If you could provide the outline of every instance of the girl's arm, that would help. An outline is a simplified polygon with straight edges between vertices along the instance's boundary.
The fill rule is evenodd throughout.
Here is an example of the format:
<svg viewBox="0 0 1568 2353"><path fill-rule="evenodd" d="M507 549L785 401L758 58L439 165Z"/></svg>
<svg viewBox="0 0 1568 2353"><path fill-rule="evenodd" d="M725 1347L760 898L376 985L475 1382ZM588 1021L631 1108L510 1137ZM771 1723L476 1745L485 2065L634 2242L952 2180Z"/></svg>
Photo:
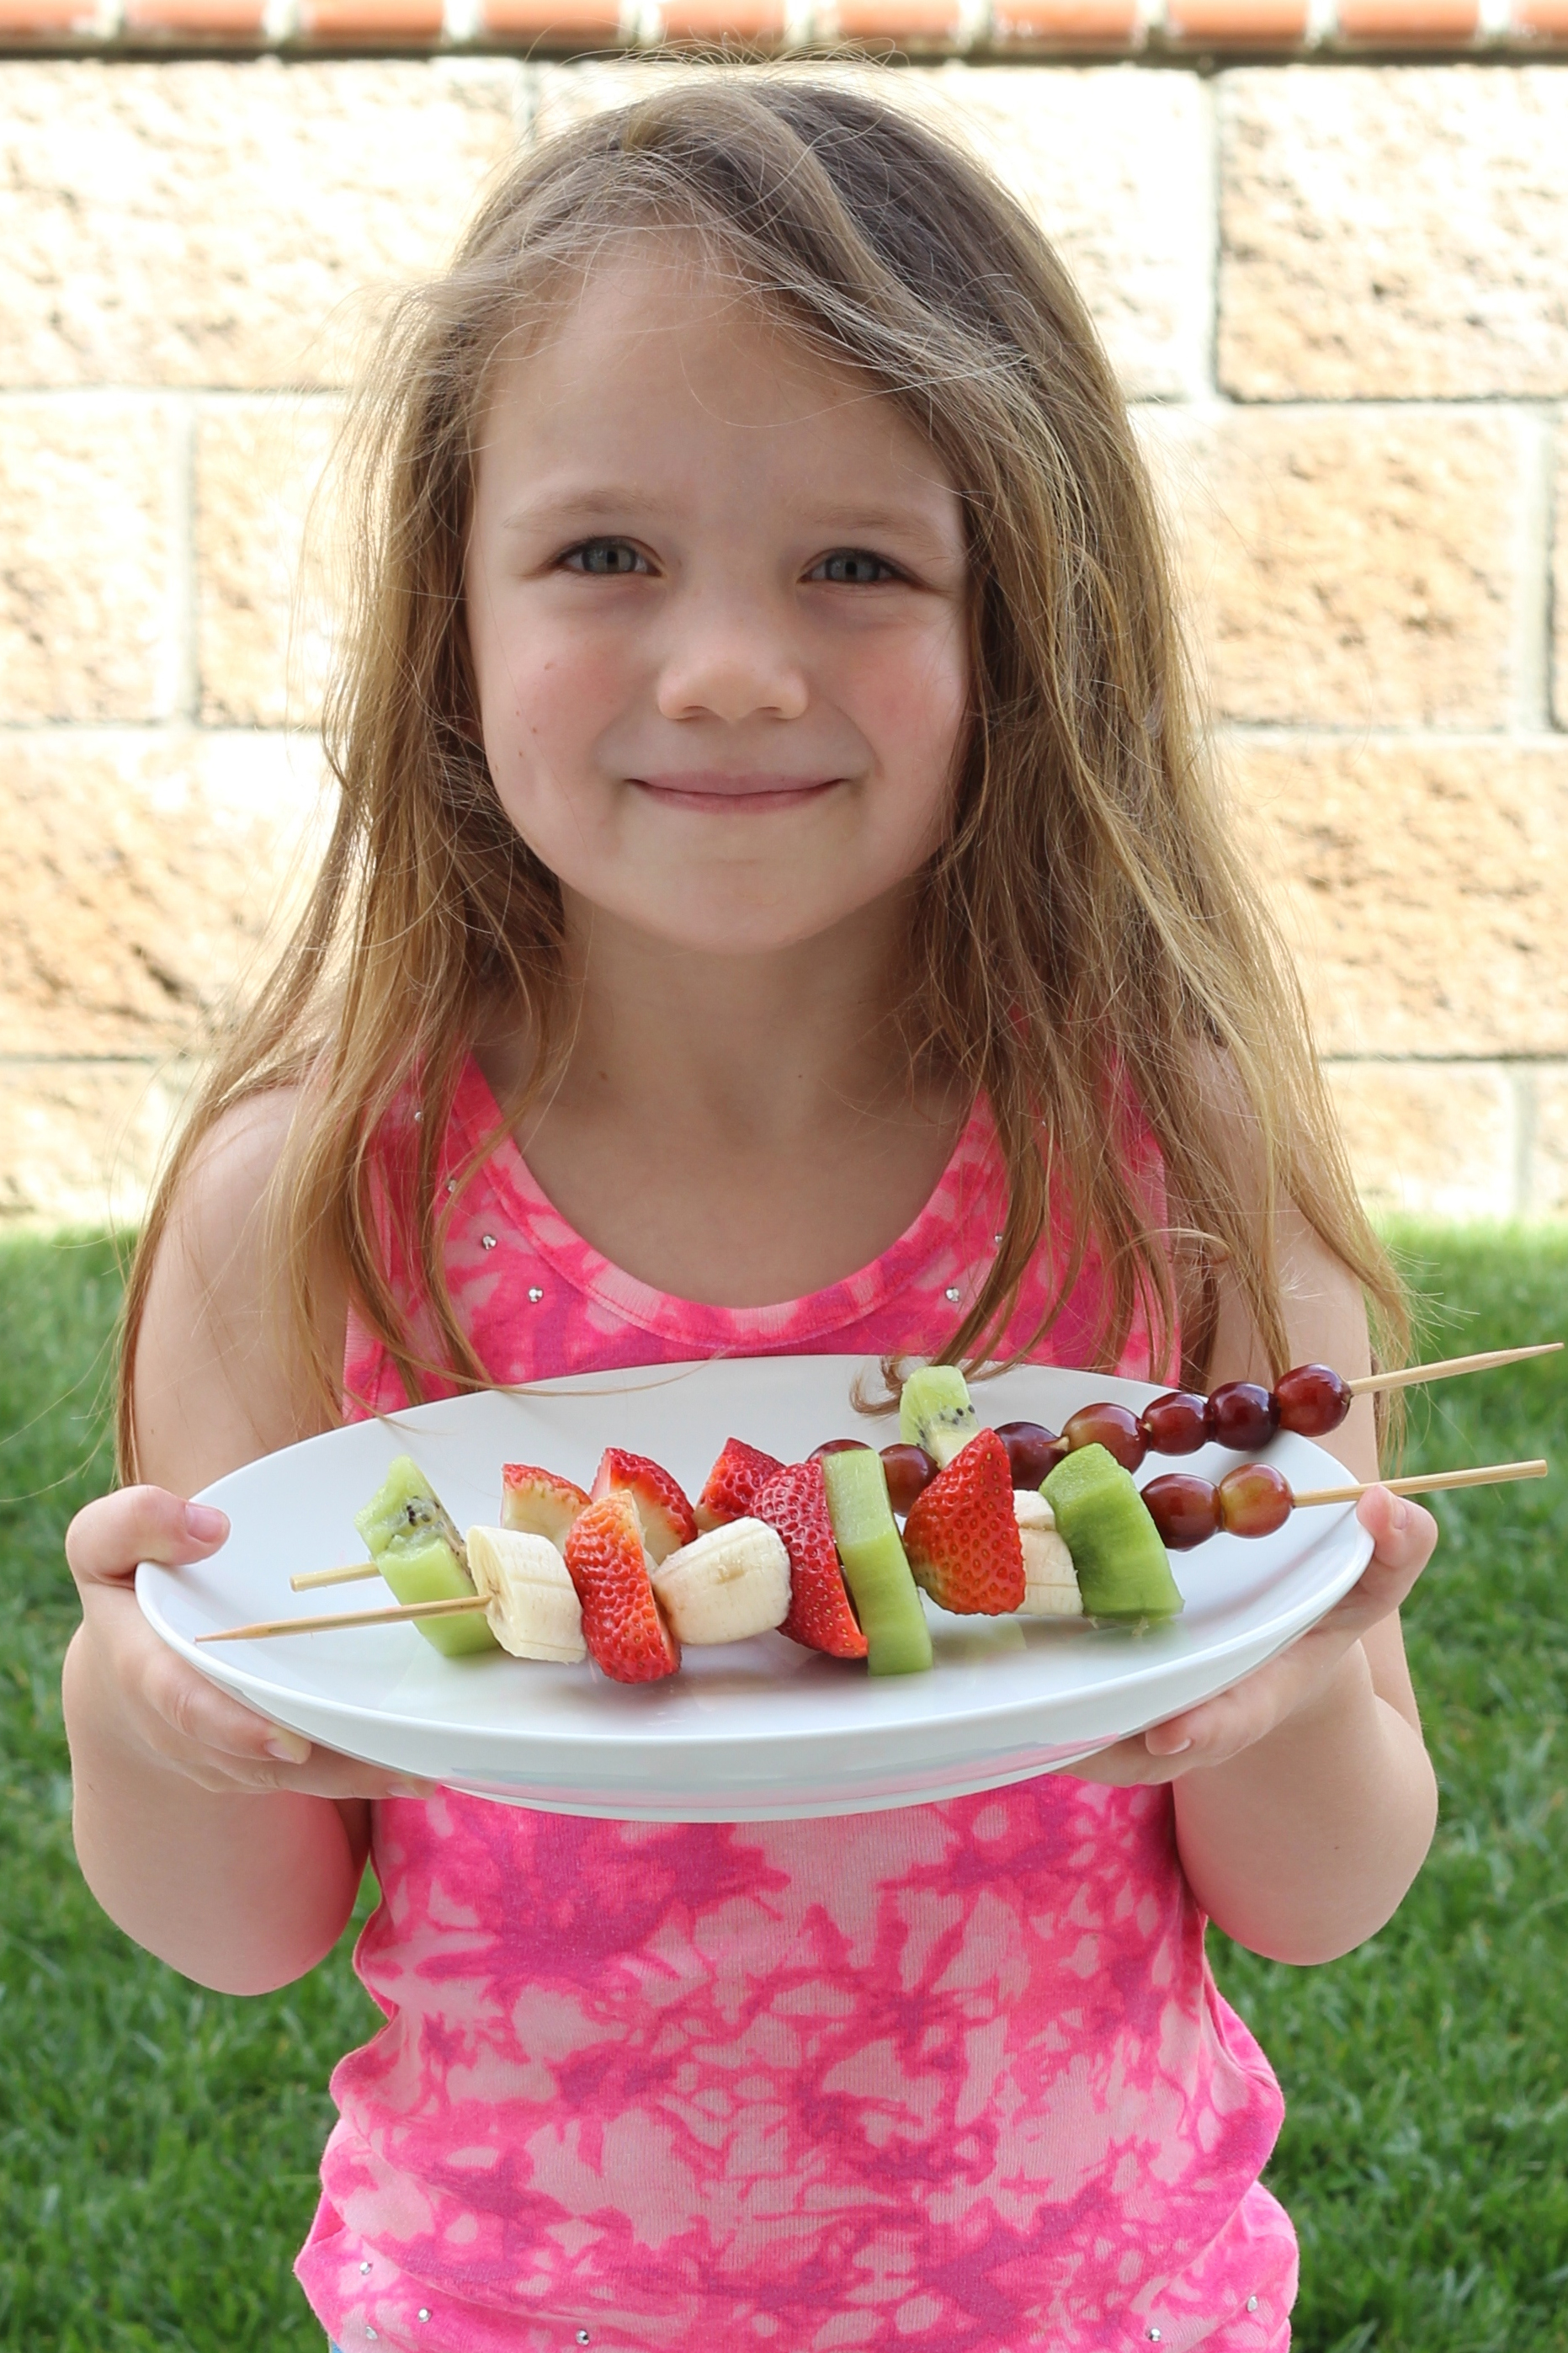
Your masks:
<svg viewBox="0 0 1568 2353"><path fill-rule="evenodd" d="M1376 1547L1362 1580L1334 1609L1280 1655L1226 1693L1091 1759L1084 1773L1118 1783L1173 1781L1181 1862L1199 1902L1225 1932L1253 1951L1301 1964L1336 1957L1370 1936L1392 1915L1424 1860L1436 1824L1436 1795L1403 1648L1397 1611L1436 1545L1436 1525L1421 1507L1377 1490L1358 1509ZM1352 1377L1370 1368L1365 1314L1355 1281L1288 1204L1279 1233L1291 1362L1325 1361ZM1223 1282L1209 1382L1271 1378L1247 1316ZM1358 1399L1342 1430L1323 1442L1359 1480L1378 1475L1371 1398Z"/></svg>
<svg viewBox="0 0 1568 2353"><path fill-rule="evenodd" d="M281 1093L244 1107L219 1128L183 1189L155 1261L133 1371L140 1465L153 1484L127 1490L86 1507L67 1535L68 1556L80 1588L84 1618L67 1655L63 1696L73 1764L75 1841L83 1873L100 1903L130 1936L193 1978L227 1992L264 1991L301 1975L328 1951L350 1915L368 1847L368 1799L396 1788L395 1778L321 1748L269 1723L213 1686L152 1633L133 1596L134 1567L142 1556L175 1565L212 1556L226 1531L219 1514L188 1512L181 1498L223 1473L321 1427L321 1417L279 1347L262 1242L265 1190L286 1139L292 1102ZM341 1332L342 1303L328 1311Z"/></svg>

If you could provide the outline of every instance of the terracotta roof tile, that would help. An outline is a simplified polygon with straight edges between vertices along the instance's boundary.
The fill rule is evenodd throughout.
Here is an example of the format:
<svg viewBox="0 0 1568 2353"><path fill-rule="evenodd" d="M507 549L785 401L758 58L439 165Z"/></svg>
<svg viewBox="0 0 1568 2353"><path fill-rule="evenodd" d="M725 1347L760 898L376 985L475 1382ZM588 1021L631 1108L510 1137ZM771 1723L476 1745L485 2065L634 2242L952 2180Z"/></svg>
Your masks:
<svg viewBox="0 0 1568 2353"><path fill-rule="evenodd" d="M129 33L147 32L216 39L247 37L253 44L264 33L264 0L126 0L124 25Z"/></svg>
<svg viewBox="0 0 1568 2353"><path fill-rule="evenodd" d="M0 39L16 36L43 36L93 32L98 14L90 0L0 0Z"/></svg>
<svg viewBox="0 0 1568 2353"><path fill-rule="evenodd" d="M996 0L992 17L992 39L996 47L1062 47L1075 44L1110 49L1136 47L1141 41L1141 25L1137 0Z"/></svg>
<svg viewBox="0 0 1568 2353"><path fill-rule="evenodd" d="M869 47L1005 56L1087 53L1112 56L1273 51L1305 55L1325 69L1356 49L1454 50L1484 41L1489 51L1528 55L1568 47L1568 0L1509 0L1503 22L1485 0L643 0L639 8L616 0L458 0L448 31L444 0L299 0L298 9L258 0L0 0L0 50L46 44L105 54L181 42L253 55L258 47L351 47L370 51L483 46L567 54L667 41L742 48L821 48L839 40Z"/></svg>
<svg viewBox="0 0 1568 2353"><path fill-rule="evenodd" d="M397 46L439 39L444 25L443 0L305 0L300 11L300 35L325 42Z"/></svg>
<svg viewBox="0 0 1568 2353"><path fill-rule="evenodd" d="M665 0L661 10L664 34L668 39L721 43L728 39L747 46L776 44L783 39L785 24L784 0Z"/></svg>
<svg viewBox="0 0 1568 2353"><path fill-rule="evenodd" d="M831 12L838 35L846 40L935 45L958 45L963 37L963 14L959 0L839 0Z"/></svg>
<svg viewBox="0 0 1568 2353"><path fill-rule="evenodd" d="M567 47L588 43L619 41L620 14L618 0L482 0L481 33L486 38L547 43Z"/></svg>
<svg viewBox="0 0 1568 2353"><path fill-rule="evenodd" d="M1168 0L1166 28L1169 37L1194 44L1243 47L1300 46L1308 31L1308 0Z"/></svg>
<svg viewBox="0 0 1568 2353"><path fill-rule="evenodd" d="M1349 41L1393 45L1448 46L1474 39L1479 21L1478 0L1339 0L1338 19L1341 36Z"/></svg>

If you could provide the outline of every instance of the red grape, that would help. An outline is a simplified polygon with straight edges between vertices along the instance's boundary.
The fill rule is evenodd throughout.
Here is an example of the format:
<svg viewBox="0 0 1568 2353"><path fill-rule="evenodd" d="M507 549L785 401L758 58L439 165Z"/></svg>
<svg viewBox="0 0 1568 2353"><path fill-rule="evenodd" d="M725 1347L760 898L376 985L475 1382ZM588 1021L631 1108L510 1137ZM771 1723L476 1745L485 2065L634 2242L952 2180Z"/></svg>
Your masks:
<svg viewBox="0 0 1568 2353"><path fill-rule="evenodd" d="M998 1426L996 1433L1006 1448L1014 1489L1037 1488L1068 1450L1065 1441L1040 1423L1021 1420Z"/></svg>
<svg viewBox="0 0 1568 2353"><path fill-rule="evenodd" d="M819 1461L828 1455L847 1451L871 1451L867 1441L841 1438L829 1440L817 1447L807 1460Z"/></svg>
<svg viewBox="0 0 1568 2353"><path fill-rule="evenodd" d="M1216 1493L1221 1520L1226 1532L1249 1537L1264 1536L1277 1531L1289 1517L1293 1503L1291 1489L1282 1474L1269 1463L1251 1462L1237 1466L1219 1482Z"/></svg>
<svg viewBox="0 0 1568 2353"><path fill-rule="evenodd" d="M1217 1490L1211 1482L1192 1473L1167 1473L1152 1480L1142 1491L1142 1500L1151 1514L1163 1542L1171 1549L1188 1550L1216 1534L1220 1525L1220 1511Z"/></svg>
<svg viewBox="0 0 1568 2353"><path fill-rule="evenodd" d="M924 1449L915 1444L893 1443L880 1450L891 1507L897 1514L904 1515L937 1472L937 1462Z"/></svg>
<svg viewBox="0 0 1568 2353"><path fill-rule="evenodd" d="M1208 1398L1205 1413L1206 1432L1212 1440L1231 1451L1248 1452L1268 1444L1279 1426L1280 1409L1273 1394L1253 1382L1232 1382L1216 1388Z"/></svg>
<svg viewBox="0 0 1568 2353"><path fill-rule="evenodd" d="M1309 1364L1289 1370L1277 1384L1275 1394L1280 1411L1280 1424L1287 1430L1308 1438L1321 1438L1339 1428L1348 1414L1352 1400L1348 1385L1336 1371L1325 1365Z"/></svg>
<svg viewBox="0 0 1568 2353"><path fill-rule="evenodd" d="M1174 1390L1157 1398L1144 1409L1140 1421L1149 1451L1174 1457L1197 1451L1207 1439L1205 1398Z"/></svg>
<svg viewBox="0 0 1568 2353"><path fill-rule="evenodd" d="M1137 1471L1144 1458L1147 1445L1137 1417L1123 1406L1107 1402L1091 1404L1078 1410L1066 1421L1062 1434L1070 1451L1095 1442L1100 1445L1129 1472Z"/></svg>

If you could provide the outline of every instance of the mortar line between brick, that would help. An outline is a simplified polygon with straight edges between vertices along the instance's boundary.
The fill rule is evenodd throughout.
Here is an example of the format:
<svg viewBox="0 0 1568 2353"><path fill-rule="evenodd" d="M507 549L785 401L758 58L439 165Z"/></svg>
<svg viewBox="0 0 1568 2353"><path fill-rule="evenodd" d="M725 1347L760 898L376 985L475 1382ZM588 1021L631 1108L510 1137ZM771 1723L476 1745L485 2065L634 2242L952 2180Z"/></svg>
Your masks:
<svg viewBox="0 0 1568 2353"><path fill-rule="evenodd" d="M174 747L195 742L216 744L258 741L306 749L319 742L317 731L301 727L254 727L232 724L195 725L186 719L178 717L152 723L47 721L0 721L0 736L40 741L49 740L109 748L120 746L143 748L162 743Z"/></svg>
<svg viewBox="0 0 1568 2353"><path fill-rule="evenodd" d="M1536 1124L1536 1093L1534 1070L1529 1065L1510 1064L1504 1072L1511 1090L1513 1105L1513 1143L1514 1148L1512 1215L1518 1219L1530 1216L1534 1193L1533 1166Z"/></svg>
<svg viewBox="0 0 1568 2353"><path fill-rule="evenodd" d="M221 407L290 407L329 409L341 407L352 388L348 385L303 387L282 385L226 386L204 384L147 384L104 382L82 385L49 384L0 385L0 410L41 406L66 413L90 413L100 408L123 409L128 404L145 409L158 409L175 400Z"/></svg>
<svg viewBox="0 0 1568 2353"><path fill-rule="evenodd" d="M171 423L172 438L169 596L170 671L164 698L172 717L191 726L196 723L199 705L199 661L196 639L196 526L195 522L196 416L195 401L188 396L176 402Z"/></svg>
<svg viewBox="0 0 1568 2353"><path fill-rule="evenodd" d="M1208 108L1209 200L1211 214L1208 250L1208 310L1205 344L1206 361L1205 401L1229 406L1220 378L1220 350L1222 310L1225 174L1223 109L1224 78L1216 75L1205 83Z"/></svg>
<svg viewBox="0 0 1568 2353"><path fill-rule="evenodd" d="M1339 728L1321 720L1293 723L1237 720L1217 716L1209 722L1209 733L1219 748L1231 740L1273 749L1354 743L1372 752L1406 748L1418 753L1512 750L1563 753L1563 728L1550 723L1526 729L1508 725L1493 730L1384 726L1369 727L1363 722ZM150 722L10 719L0 714L0 737L45 738L88 744L178 742L194 735L203 742L259 738L306 747L317 740L317 730L301 725L251 727L226 723L205 724L178 714Z"/></svg>
<svg viewBox="0 0 1568 2353"><path fill-rule="evenodd" d="M1423 726L1370 725L1361 723L1338 726L1321 719L1301 722L1248 721L1216 715L1209 720L1209 735L1219 747L1231 741L1268 748L1311 747L1318 744L1358 744L1372 752L1405 748L1426 753L1447 749L1458 752L1504 749L1561 752L1563 746L1563 731L1549 724L1524 728L1507 723L1495 729L1457 728L1451 731Z"/></svg>
<svg viewBox="0 0 1568 2353"><path fill-rule="evenodd" d="M1545 414L1526 408L1517 416L1516 427L1520 446L1519 507L1515 536L1514 703L1518 727L1548 729L1552 726L1551 692L1552 537L1552 427Z"/></svg>
<svg viewBox="0 0 1568 2353"><path fill-rule="evenodd" d="M1545 499L1549 556L1546 587L1546 625L1548 657L1547 702L1549 724L1554 732L1568 730L1568 610L1563 609L1568 603L1568 483L1562 459L1568 423L1568 406L1552 412ZM1556 659L1560 627L1563 631L1563 659L1560 668ZM1559 577L1557 553L1561 542L1564 560L1563 576Z"/></svg>
<svg viewBox="0 0 1568 2353"><path fill-rule="evenodd" d="M532 59L519 60L512 109L513 154L520 157L533 144L535 125L538 117L540 70Z"/></svg>
<svg viewBox="0 0 1568 2353"><path fill-rule="evenodd" d="M1521 1141L1520 1089L1513 1071L1498 1062L1492 1066L1504 1103L1504 1162L1501 1188L1501 1215L1510 1218L1519 1216Z"/></svg>
<svg viewBox="0 0 1568 2353"><path fill-rule="evenodd" d="M1458 1067L1501 1070L1561 1070L1568 1073L1568 1055L1562 1048L1538 1050L1490 1050L1468 1053L1458 1050L1425 1052L1417 1050L1403 1053L1384 1052L1370 1050L1350 1052L1325 1052L1318 1058L1323 1069L1372 1067Z"/></svg>

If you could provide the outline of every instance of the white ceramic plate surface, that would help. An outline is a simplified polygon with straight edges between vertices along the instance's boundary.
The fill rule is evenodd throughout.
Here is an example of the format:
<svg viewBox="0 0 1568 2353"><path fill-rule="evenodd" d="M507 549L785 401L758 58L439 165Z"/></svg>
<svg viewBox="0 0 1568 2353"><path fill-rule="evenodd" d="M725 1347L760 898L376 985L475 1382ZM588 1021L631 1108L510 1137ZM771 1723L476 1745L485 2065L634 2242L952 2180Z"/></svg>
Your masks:
<svg viewBox="0 0 1568 2353"><path fill-rule="evenodd" d="M1226 1688L1316 1620L1357 1580L1372 1549L1350 1506L1311 1508L1260 1541L1223 1535L1173 1560L1187 1607L1179 1620L1142 1630L1061 1622L952 1617L927 1602L937 1663L931 1674L871 1681L859 1667L807 1653L780 1635L686 1652L679 1674L650 1687L616 1686L592 1668L518 1662L500 1653L448 1662L407 1624L195 1649L195 1634L272 1617L375 1606L385 1588L370 1582L293 1596L289 1575L363 1557L352 1522L398 1453L414 1454L460 1527L497 1521L502 1462L538 1461L587 1485L605 1443L654 1456L695 1493L729 1434L795 1461L835 1433L886 1443L898 1430L851 1410L851 1383L875 1367L856 1357L742 1358L584 1376L521 1394L479 1393L330 1432L238 1470L203 1492L232 1517L230 1540L208 1564L173 1571L143 1563L136 1586L154 1629L205 1674L276 1721L352 1755L498 1799L560 1811L644 1820L749 1820L858 1812L963 1795L1060 1767ZM1026 1366L975 1386L981 1420L1038 1419L1054 1428L1091 1398L1142 1406L1157 1390L1105 1376ZM1343 1469L1311 1442L1281 1433L1268 1454L1299 1490L1343 1482ZM1151 1456L1141 1479L1177 1466L1216 1478L1238 1458L1211 1447L1180 1463Z"/></svg>

